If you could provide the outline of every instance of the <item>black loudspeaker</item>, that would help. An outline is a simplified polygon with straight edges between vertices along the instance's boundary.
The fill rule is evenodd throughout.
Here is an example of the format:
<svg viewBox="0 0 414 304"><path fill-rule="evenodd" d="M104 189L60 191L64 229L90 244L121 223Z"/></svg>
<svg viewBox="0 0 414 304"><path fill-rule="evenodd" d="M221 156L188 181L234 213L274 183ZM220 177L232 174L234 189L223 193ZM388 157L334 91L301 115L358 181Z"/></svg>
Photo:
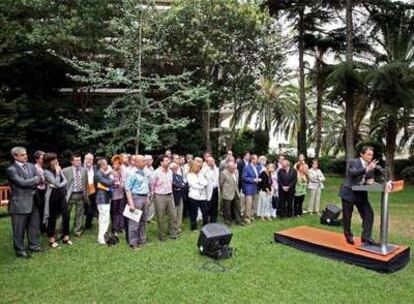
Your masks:
<svg viewBox="0 0 414 304"><path fill-rule="evenodd" d="M197 245L201 254L208 256L212 258L217 259L227 258L231 257L233 253L233 248L229 247L232 237L232 233L226 226L214 223L205 225L201 230Z"/></svg>
<svg viewBox="0 0 414 304"><path fill-rule="evenodd" d="M339 206L331 204L327 204L327 205L320 218L320 223L326 225L337 226L341 226L342 224L342 219L339 218L341 214L342 210Z"/></svg>

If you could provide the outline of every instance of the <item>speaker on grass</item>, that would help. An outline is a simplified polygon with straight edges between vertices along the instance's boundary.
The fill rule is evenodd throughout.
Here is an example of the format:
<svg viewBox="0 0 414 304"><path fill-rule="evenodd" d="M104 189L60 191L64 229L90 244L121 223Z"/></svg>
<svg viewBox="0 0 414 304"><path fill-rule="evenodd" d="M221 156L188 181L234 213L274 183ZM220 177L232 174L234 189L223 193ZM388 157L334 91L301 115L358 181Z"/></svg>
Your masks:
<svg viewBox="0 0 414 304"><path fill-rule="evenodd" d="M325 209L322 213L320 219L320 223L325 225L338 226L342 225L342 219L339 218L341 214L342 210L339 206L332 204L327 204L326 208Z"/></svg>
<svg viewBox="0 0 414 304"><path fill-rule="evenodd" d="M208 256L212 258L217 259L227 258L231 257L233 253L233 248L229 247L232 237L232 233L226 226L215 223L205 225L202 229L201 229L197 244L197 248L198 247L201 254Z"/></svg>

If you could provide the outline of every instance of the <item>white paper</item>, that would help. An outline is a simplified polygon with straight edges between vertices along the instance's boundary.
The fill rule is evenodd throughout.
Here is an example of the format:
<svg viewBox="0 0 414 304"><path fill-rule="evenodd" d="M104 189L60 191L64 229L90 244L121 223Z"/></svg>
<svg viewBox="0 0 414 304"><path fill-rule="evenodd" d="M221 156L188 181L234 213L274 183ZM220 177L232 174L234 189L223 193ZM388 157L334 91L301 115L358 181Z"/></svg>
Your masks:
<svg viewBox="0 0 414 304"><path fill-rule="evenodd" d="M138 223L139 223L141 217L143 212L141 211L143 210L136 209L135 208L133 212L131 212L128 203L125 207L123 214L123 215L129 219L134 221Z"/></svg>

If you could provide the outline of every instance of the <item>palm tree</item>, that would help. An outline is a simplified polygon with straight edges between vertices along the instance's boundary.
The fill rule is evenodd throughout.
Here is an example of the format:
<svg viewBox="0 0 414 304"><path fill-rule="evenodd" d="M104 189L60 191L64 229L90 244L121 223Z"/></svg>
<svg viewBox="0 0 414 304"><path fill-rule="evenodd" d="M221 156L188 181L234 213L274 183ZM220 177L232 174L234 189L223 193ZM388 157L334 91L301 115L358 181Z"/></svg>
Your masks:
<svg viewBox="0 0 414 304"><path fill-rule="evenodd" d="M374 66L368 74L367 79L370 91L370 96L375 104L373 114L373 119L378 123L372 130L381 129L385 130L385 136L386 146L385 150L386 160L386 166L392 177L394 173L394 157L397 146L397 136L400 130L404 129L404 139L401 143L409 141L410 135L409 127L414 107L414 71L413 67L414 59L414 5L409 5L399 2L382 1L374 9L370 10L370 17L374 24L372 35L375 41L381 45L384 50L385 54L378 58L379 66Z"/></svg>
<svg viewBox="0 0 414 304"><path fill-rule="evenodd" d="M296 138L300 128L300 111L299 107L300 101L300 92L298 86L288 85L280 85L272 79L261 77L259 84L259 91L256 98L249 103L245 103L240 107L238 116L240 120L249 123L255 120L256 127L265 131L269 136L273 125L274 129L273 136L278 133L285 136L291 141ZM307 115L310 119L314 116L311 111L311 107L306 108ZM305 92L310 93L310 89L308 87ZM307 131L312 133L312 128ZM233 119L232 124L236 123Z"/></svg>
<svg viewBox="0 0 414 304"><path fill-rule="evenodd" d="M307 119L305 79L305 65L304 58L305 50L304 37L307 25L305 21L308 13L306 9L320 4L320 1L314 0L270 0L266 2L269 7L271 12L277 15L282 11L287 13L286 15L289 20L293 20L294 26L298 32L297 37L295 37L298 44L299 70L299 97L300 101L299 106L299 129L297 137L297 147L298 153L307 154Z"/></svg>
<svg viewBox="0 0 414 304"><path fill-rule="evenodd" d="M375 123L373 130L380 129L385 130L385 138L386 144L385 148L386 166L392 177L394 173L394 157L397 145L397 136L400 129L404 127L405 119L414 107L414 70L407 65L407 63L401 62L393 62L372 70L368 78L371 90L371 97L373 98L375 105L372 116Z"/></svg>
<svg viewBox="0 0 414 304"><path fill-rule="evenodd" d="M321 152L326 155L331 153L332 155L337 156L342 151L344 151L345 135L346 126L344 118L345 114L345 104L335 105L323 104L324 122L324 127L322 131L322 137ZM369 135L370 131L370 126L369 121L367 118L367 110L364 105L366 100L365 96L361 95L355 100L358 100L355 110L354 120L353 124L354 128L359 131L353 133L357 142L361 141Z"/></svg>

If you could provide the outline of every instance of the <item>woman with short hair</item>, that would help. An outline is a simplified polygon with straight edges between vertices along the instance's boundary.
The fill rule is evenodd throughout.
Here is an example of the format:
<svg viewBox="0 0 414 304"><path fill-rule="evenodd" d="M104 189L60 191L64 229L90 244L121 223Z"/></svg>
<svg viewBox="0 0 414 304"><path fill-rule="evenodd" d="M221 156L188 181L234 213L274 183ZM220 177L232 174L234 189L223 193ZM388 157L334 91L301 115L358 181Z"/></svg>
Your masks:
<svg viewBox="0 0 414 304"><path fill-rule="evenodd" d="M262 180L258 183L259 193L259 200L257 210L257 216L262 220L270 220L271 214L271 208L273 192L272 183L272 172L273 168L271 164L268 164L265 168L260 174L259 177Z"/></svg>
<svg viewBox="0 0 414 304"><path fill-rule="evenodd" d="M111 160L112 164L112 171L110 177L113 181L111 205L110 209L112 232L116 235L122 232L124 225L123 213L125 206L125 197L124 186L125 182L123 177L125 176L122 171L123 157L120 155L114 155Z"/></svg>

